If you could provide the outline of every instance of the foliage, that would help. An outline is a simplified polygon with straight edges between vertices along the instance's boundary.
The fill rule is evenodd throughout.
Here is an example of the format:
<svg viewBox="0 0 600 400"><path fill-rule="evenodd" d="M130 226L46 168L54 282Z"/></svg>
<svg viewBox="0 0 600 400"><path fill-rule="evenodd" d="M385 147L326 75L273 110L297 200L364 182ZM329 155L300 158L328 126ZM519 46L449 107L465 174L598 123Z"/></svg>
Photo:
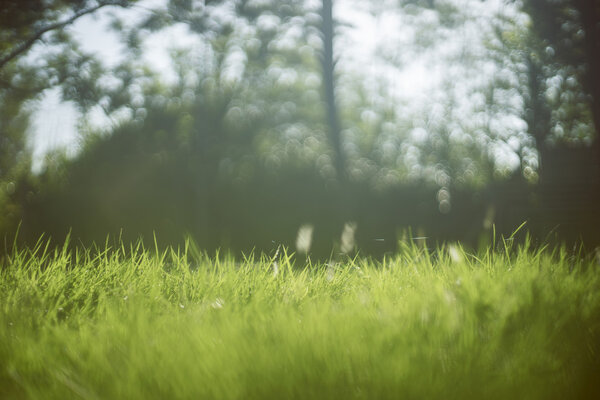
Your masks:
<svg viewBox="0 0 600 400"><path fill-rule="evenodd" d="M511 248L509 237L498 249L471 255L454 244L429 252L415 244L404 244L400 252L379 263L363 259L349 259L339 263L304 264L284 251L268 256L249 256L239 264L228 256L208 257L189 242L183 248L162 251L119 245L76 251L46 251L44 239L33 248L13 251L0 270L0 396L4 398L224 398L401 398L478 399L530 398L534 399L595 398L599 395L600 281L597 262L567 253L564 249Z"/></svg>
<svg viewBox="0 0 600 400"><path fill-rule="evenodd" d="M531 231L544 237L558 225L571 224L569 241L598 236L593 229L598 190L590 189L594 176L581 174L581 202L542 208L548 197L538 182L543 144L556 138L587 143L591 140L589 94L582 79L588 75L579 42L575 42L577 58L549 54L562 51L537 31L540 22L511 3L495 2L494 14L487 10L488 2L444 0L426 1L375 2L364 7L375 14L397 10L402 25L411 26L412 39L404 42L387 41L379 53L394 77L406 61L425 53L425 61L445 60L439 89L418 99L397 100L390 84L373 69L348 71L343 52L328 54L329 77L324 80L320 60L325 52L319 2L222 0L207 2L171 0L151 6L137 2L107 1L63 1L10 3L2 17L16 15L0 32L0 49L3 59L34 37L37 44L0 67L0 203L9 204L11 217L0 222L0 232L12 235L22 217L22 236L33 242L42 231L60 239L69 232L87 244L124 230L124 240L149 239L158 231L160 244L177 243L186 232L208 249L227 247L234 251L271 248L275 240L291 245L301 224L323 224L316 230L323 253L328 255L345 222L357 221L362 248L368 248L377 237L387 240L384 252L394 248L399 229L410 226L440 240L467 240L471 245L491 226L486 215L496 213L496 222L508 231L525 219L534 219ZM31 108L47 88L60 87L63 99L76 106L81 116L78 127L81 149L74 157L56 156L37 177L28 176L29 158L25 142ZM112 11L110 28L126 46L121 60L111 67L79 46L68 28L72 18L101 6ZM169 30L182 28L192 38L188 47L175 43L171 49L172 79L167 80L143 61L146 45ZM576 167L565 166L567 157L556 157L560 173L585 170L588 164L574 157ZM353 26L332 21L328 42L336 41ZM335 145L328 124L328 110L340 110ZM348 182L341 186L338 179L342 154ZM571 21L579 17L569 12L554 17ZM517 182L519 164L527 182ZM573 217L573 207L590 217ZM567 33L578 37L577 23ZM95 123L99 114L104 124Z"/></svg>
<svg viewBox="0 0 600 400"><path fill-rule="evenodd" d="M0 218L0 232L14 229L19 220L24 197L34 195L31 186L34 180L30 175L31 163L30 148L27 141L27 135L30 129L30 119L36 100L41 98L46 89L57 86L61 88L64 101L74 101L84 112L98 102L98 80L102 72L101 63L92 56L82 51L65 28L80 18L107 6L129 7L136 1L108 0L95 1L85 0L54 0L50 1L34 0L5 0L0 9L0 205L5 211ZM33 48L37 50L37 56L30 56ZM39 48L42 42L44 49Z"/></svg>
<svg viewBox="0 0 600 400"><path fill-rule="evenodd" d="M577 115L582 104L589 109L582 111L593 114L588 116L596 125L596 139L600 131L600 78L597 72L600 67L600 32L597 27L600 22L600 6L596 0L559 0L551 2L536 0L524 0L524 9L532 19L532 33L541 43L550 59L552 68L557 70L558 82L554 82L555 89L551 101L558 104L553 104L553 109L563 109L563 118L552 115L561 122L578 119L571 114ZM566 125L563 130L571 130Z"/></svg>

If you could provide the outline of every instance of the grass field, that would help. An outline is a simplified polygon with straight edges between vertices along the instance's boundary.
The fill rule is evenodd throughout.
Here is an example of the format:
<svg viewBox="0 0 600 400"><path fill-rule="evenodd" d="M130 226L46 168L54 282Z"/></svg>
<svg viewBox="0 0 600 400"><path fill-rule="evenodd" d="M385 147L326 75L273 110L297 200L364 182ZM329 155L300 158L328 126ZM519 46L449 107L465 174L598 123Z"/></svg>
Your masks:
<svg viewBox="0 0 600 400"><path fill-rule="evenodd" d="M250 257L239 263L228 257L207 257L189 247L164 252L126 248L77 252L44 250L41 244L37 248L13 252L0 269L0 399L321 399L541 399L600 398L600 268L596 259L573 256L561 249L536 250L511 248L506 243L497 250L470 256L456 245L429 252L409 243L396 255L379 262L356 258L320 265L296 261L282 251L277 257Z"/></svg>

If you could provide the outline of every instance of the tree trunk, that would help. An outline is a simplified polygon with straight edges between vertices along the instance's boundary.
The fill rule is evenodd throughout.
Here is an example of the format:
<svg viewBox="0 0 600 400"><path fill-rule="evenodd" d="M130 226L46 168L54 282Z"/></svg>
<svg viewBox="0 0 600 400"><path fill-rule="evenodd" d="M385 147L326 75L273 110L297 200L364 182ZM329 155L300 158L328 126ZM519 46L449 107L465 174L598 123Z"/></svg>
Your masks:
<svg viewBox="0 0 600 400"><path fill-rule="evenodd" d="M539 62L533 59L531 55L527 55L526 58L528 73L528 82L529 100L526 106L527 112L527 121L529 133L534 137L538 154L538 171L540 179L544 180L544 165L546 161L546 139L549 134L551 116L545 101L544 90L542 83L544 78Z"/></svg>
<svg viewBox="0 0 600 400"><path fill-rule="evenodd" d="M322 20L321 31L323 43L322 66L323 80L327 110L327 121L330 140L335 157L334 164L339 182L344 182L346 176L345 165L345 159L342 147L341 132L335 94L335 83L333 46L334 30L334 25L332 13L332 0L323 0L322 5Z"/></svg>

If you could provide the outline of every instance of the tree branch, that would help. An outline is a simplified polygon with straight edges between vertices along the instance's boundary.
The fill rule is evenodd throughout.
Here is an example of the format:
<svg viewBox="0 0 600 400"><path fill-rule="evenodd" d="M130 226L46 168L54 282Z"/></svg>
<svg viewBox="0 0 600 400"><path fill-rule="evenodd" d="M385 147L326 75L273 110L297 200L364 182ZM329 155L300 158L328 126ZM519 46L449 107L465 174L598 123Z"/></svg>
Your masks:
<svg viewBox="0 0 600 400"><path fill-rule="evenodd" d="M2 70L6 64L31 48L36 41L40 40L44 34L50 31L62 28L72 23L83 16L94 12L105 6L116 5L124 5L123 1L118 0L114 1L105 1L101 2L95 6L81 10L77 12L69 18L65 20L51 24L39 30L28 39L14 47L6 56L0 57L0 70Z"/></svg>

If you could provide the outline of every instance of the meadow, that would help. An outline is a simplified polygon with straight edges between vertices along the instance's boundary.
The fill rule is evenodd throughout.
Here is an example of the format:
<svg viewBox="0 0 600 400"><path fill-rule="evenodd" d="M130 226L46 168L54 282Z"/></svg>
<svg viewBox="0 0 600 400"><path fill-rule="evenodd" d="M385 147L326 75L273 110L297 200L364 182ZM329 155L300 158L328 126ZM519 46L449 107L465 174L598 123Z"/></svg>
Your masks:
<svg viewBox="0 0 600 400"><path fill-rule="evenodd" d="M490 249L472 254L454 243L430 251L414 243L405 243L398 253L379 261L358 257L347 257L325 263L312 262L282 250L275 255L250 255L241 260L225 255L206 255L190 244L164 251L124 245L83 250L50 250L43 240L32 248L13 250L0 267L0 399L473 399L555 399L600 398L600 267L597 259L560 248L537 248L504 240Z"/></svg>

